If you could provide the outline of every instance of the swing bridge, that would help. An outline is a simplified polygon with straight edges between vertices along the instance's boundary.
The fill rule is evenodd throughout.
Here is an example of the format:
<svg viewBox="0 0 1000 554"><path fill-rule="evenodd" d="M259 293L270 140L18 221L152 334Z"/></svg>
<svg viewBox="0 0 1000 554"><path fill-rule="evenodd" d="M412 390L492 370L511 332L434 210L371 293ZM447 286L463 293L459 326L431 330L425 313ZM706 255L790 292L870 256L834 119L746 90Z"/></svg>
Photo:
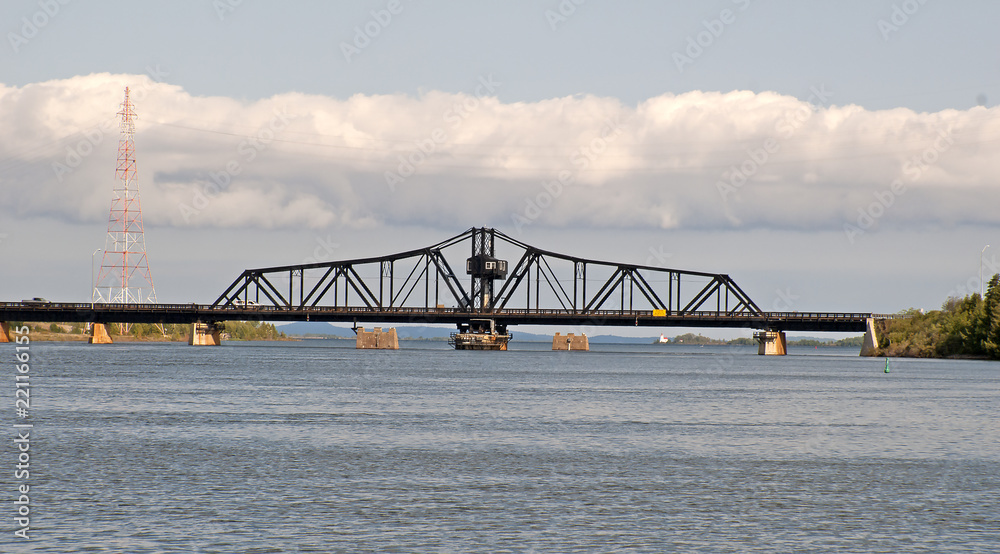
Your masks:
<svg viewBox="0 0 1000 554"><path fill-rule="evenodd" d="M232 320L353 322L358 323L467 324L473 320L492 320L499 329L517 325L576 326L592 327L617 326L719 328L749 328L784 341L784 331L847 332L874 332L873 321L894 316L866 313L764 311L729 275L589 259L537 248L492 228L474 228L427 247L383 256L244 270L211 304L144 304L20 302L0 303L0 321L43 321L109 323L185 323L210 325Z"/></svg>

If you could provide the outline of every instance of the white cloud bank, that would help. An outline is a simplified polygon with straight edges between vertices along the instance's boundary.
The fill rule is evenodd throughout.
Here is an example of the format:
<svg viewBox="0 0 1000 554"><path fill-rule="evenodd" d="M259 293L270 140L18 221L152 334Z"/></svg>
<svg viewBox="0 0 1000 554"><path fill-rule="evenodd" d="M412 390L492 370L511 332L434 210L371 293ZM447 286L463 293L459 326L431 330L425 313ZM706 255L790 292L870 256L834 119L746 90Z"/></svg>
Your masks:
<svg viewBox="0 0 1000 554"><path fill-rule="evenodd" d="M578 96L527 103L502 103L494 96L504 85L487 75L467 94L428 92L421 97L357 95L346 100L290 93L255 102L219 97L193 97L179 87L151 81L148 76L97 74L16 87L0 86L0 211L17 216L47 215L74 222L105 221L114 181L118 139L116 114L125 85L130 85L138 117L136 143L144 217L147 224L194 227L322 228L333 226L490 224L512 232L530 225L671 228L759 228L860 231L883 225L929 228L967 224L1000 225L1000 157L991 154L1000 143L1000 108L918 113L905 109L869 111L857 106L835 106L836 94L821 89L807 102L770 92L696 92L652 98L634 107L609 98Z"/></svg>

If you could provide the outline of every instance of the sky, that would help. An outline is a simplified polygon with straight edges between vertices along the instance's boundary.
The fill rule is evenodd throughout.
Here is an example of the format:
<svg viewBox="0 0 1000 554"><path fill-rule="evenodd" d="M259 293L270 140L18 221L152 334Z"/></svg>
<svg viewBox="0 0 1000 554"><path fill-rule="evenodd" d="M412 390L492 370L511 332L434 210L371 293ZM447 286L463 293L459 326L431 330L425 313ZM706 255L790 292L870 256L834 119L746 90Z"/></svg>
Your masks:
<svg viewBox="0 0 1000 554"><path fill-rule="evenodd" d="M138 116L135 139L148 259L159 302L211 302L246 268L379 255L422 247L476 226L490 226L538 247L584 257L729 274L764 310L893 312L908 308L936 309L947 297L978 291L980 262L987 274L1000 272L1000 158L991 154L1000 141L1000 36L995 31L1000 4L985 1L895 0L820 2L733 0L668 2L524 1L473 3L397 0L338 2L211 0L164 2L8 0L0 6L0 286L0 301L42 296L55 301L88 301L105 242L119 136L116 115L127 85Z"/></svg>

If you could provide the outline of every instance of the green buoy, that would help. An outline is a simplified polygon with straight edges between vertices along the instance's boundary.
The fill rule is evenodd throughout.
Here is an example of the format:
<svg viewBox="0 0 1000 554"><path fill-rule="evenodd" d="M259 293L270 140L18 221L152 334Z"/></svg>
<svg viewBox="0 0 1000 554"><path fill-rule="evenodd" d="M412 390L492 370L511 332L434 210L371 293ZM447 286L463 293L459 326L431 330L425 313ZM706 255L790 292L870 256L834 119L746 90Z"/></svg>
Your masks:
<svg viewBox="0 0 1000 554"><path fill-rule="evenodd" d="M890 373L889 360L890 359L886 358L885 363L884 373Z"/></svg>

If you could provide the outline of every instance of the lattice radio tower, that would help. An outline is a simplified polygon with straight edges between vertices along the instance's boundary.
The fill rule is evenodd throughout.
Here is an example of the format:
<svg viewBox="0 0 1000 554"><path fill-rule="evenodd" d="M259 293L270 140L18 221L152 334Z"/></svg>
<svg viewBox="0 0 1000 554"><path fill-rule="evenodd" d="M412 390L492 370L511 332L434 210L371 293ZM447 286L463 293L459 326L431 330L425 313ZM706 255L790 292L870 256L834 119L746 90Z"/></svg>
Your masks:
<svg viewBox="0 0 1000 554"><path fill-rule="evenodd" d="M147 260L137 176L134 137L136 115L126 86L124 100L118 113L121 117L119 146L114 193L110 211L106 241L99 276L95 283L92 300L96 302L132 304L156 302L155 290ZM129 325L122 325L122 332L127 334Z"/></svg>

